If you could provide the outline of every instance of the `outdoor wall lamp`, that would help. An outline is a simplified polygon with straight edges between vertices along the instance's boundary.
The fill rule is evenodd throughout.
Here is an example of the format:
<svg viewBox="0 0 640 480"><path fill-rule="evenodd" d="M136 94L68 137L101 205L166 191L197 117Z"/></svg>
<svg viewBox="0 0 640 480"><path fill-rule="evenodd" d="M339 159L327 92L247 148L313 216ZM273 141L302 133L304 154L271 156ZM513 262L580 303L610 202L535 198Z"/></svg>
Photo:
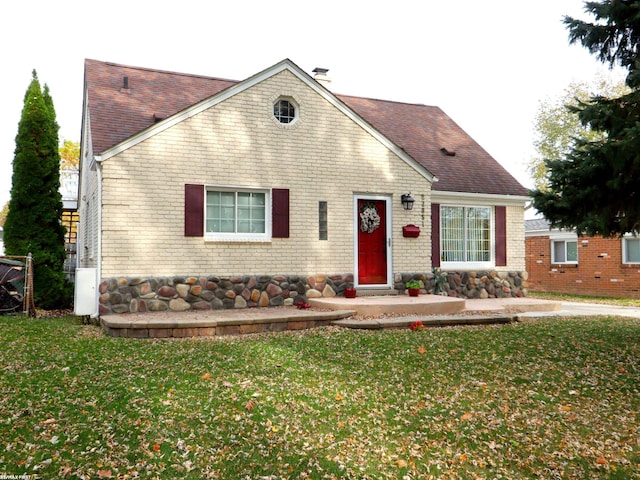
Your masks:
<svg viewBox="0 0 640 480"><path fill-rule="evenodd" d="M411 196L411 192L407 194L402 194L401 197L401 201L403 206L405 210L412 210L415 199Z"/></svg>

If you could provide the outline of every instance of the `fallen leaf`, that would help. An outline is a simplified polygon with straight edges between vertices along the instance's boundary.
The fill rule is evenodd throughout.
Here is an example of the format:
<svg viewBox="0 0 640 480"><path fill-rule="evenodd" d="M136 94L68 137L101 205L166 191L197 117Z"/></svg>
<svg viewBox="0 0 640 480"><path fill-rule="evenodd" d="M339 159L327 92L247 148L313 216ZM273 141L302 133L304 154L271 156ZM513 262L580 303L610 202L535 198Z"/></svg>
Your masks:
<svg viewBox="0 0 640 480"><path fill-rule="evenodd" d="M157 442L156 444L154 444L152 448L154 450L152 451L158 452L160 450L160 446Z"/></svg>
<svg viewBox="0 0 640 480"><path fill-rule="evenodd" d="M571 411L571 407L569 406L561 406L561 410L567 412Z"/></svg>
<svg viewBox="0 0 640 480"><path fill-rule="evenodd" d="M604 465L608 463L605 457L601 455L601 456L598 457L596 461L596 464L600 465Z"/></svg>
<svg viewBox="0 0 640 480"><path fill-rule="evenodd" d="M55 423L57 421L53 418L50 418L42 422L44 424L42 425L47 425Z"/></svg>
<svg viewBox="0 0 640 480"><path fill-rule="evenodd" d="M471 413L467 412L460 417L463 421L471 420L470 419L474 417L473 416Z"/></svg>
<svg viewBox="0 0 640 480"><path fill-rule="evenodd" d="M397 462L398 468L403 468L407 467L408 464L407 463L405 460L399 459Z"/></svg>
<svg viewBox="0 0 640 480"><path fill-rule="evenodd" d="M250 411L255 407L256 403L253 399L251 400L250 400L246 403L245 408L246 410Z"/></svg>
<svg viewBox="0 0 640 480"><path fill-rule="evenodd" d="M422 346L418 348L418 352L421 354L424 354L428 351L423 347Z"/></svg>
<svg viewBox="0 0 640 480"><path fill-rule="evenodd" d="M202 380L206 380L211 378L212 376L211 374L207 372L208 373L203 374L201 377Z"/></svg>
<svg viewBox="0 0 640 480"><path fill-rule="evenodd" d="M509 406L507 405L506 404L503 408L503 413L505 413L505 414L509 412Z"/></svg>
<svg viewBox="0 0 640 480"><path fill-rule="evenodd" d="M336 394L335 396L335 400L340 401L344 399L344 396L339 394Z"/></svg>
<svg viewBox="0 0 640 480"><path fill-rule="evenodd" d="M111 470L106 470L106 469L104 470L98 470L97 473L98 477L101 478L112 478L112 475Z"/></svg>
<svg viewBox="0 0 640 480"><path fill-rule="evenodd" d="M64 477L70 476L73 470L71 467L67 466L64 466L60 468L60 475Z"/></svg>

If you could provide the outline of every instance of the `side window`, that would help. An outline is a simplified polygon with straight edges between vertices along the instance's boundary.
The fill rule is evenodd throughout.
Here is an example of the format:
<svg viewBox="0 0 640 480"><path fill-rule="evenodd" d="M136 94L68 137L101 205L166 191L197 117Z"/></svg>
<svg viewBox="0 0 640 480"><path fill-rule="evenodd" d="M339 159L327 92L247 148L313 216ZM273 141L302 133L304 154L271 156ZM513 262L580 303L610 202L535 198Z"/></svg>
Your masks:
<svg viewBox="0 0 640 480"><path fill-rule="evenodd" d="M578 257L577 240L552 240L552 263L557 264L578 264Z"/></svg>
<svg viewBox="0 0 640 480"><path fill-rule="evenodd" d="M640 238L632 237L623 238L622 242L623 252L623 264L640 264Z"/></svg>

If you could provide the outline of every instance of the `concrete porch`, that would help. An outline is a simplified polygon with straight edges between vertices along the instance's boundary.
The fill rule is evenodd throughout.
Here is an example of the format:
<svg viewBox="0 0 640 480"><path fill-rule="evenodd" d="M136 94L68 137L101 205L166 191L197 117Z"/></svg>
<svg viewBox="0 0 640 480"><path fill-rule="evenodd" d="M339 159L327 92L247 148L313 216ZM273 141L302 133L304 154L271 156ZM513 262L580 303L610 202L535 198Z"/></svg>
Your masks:
<svg viewBox="0 0 640 480"><path fill-rule="evenodd" d="M537 299L522 298L466 299L436 295L425 294L417 297L411 297L407 295L384 295L364 296L353 298L338 297L309 299L309 304L314 307L335 310L356 310L357 316L366 317L373 317L389 315L397 316L475 314L500 314L505 313L510 314L528 312L548 312L559 311L562 306L561 302Z"/></svg>

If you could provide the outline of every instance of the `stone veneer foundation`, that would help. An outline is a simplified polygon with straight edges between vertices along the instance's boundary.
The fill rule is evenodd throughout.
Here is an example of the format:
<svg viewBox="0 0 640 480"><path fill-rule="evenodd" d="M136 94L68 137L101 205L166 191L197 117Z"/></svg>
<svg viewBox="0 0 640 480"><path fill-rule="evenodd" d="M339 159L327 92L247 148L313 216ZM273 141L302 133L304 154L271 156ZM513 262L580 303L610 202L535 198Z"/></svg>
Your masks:
<svg viewBox="0 0 640 480"><path fill-rule="evenodd" d="M345 288L353 286L353 274L306 276L296 275L201 276L139 277L132 278L116 277L103 280L99 287L99 315L169 311L198 311L293 305L300 301L306 302L308 298L343 296ZM445 287L447 296L463 298L498 298L527 296L527 272L489 272L443 272L446 278ZM397 273L394 279L396 289L403 294L406 282L413 279L422 281L423 293L433 293L433 273Z"/></svg>

